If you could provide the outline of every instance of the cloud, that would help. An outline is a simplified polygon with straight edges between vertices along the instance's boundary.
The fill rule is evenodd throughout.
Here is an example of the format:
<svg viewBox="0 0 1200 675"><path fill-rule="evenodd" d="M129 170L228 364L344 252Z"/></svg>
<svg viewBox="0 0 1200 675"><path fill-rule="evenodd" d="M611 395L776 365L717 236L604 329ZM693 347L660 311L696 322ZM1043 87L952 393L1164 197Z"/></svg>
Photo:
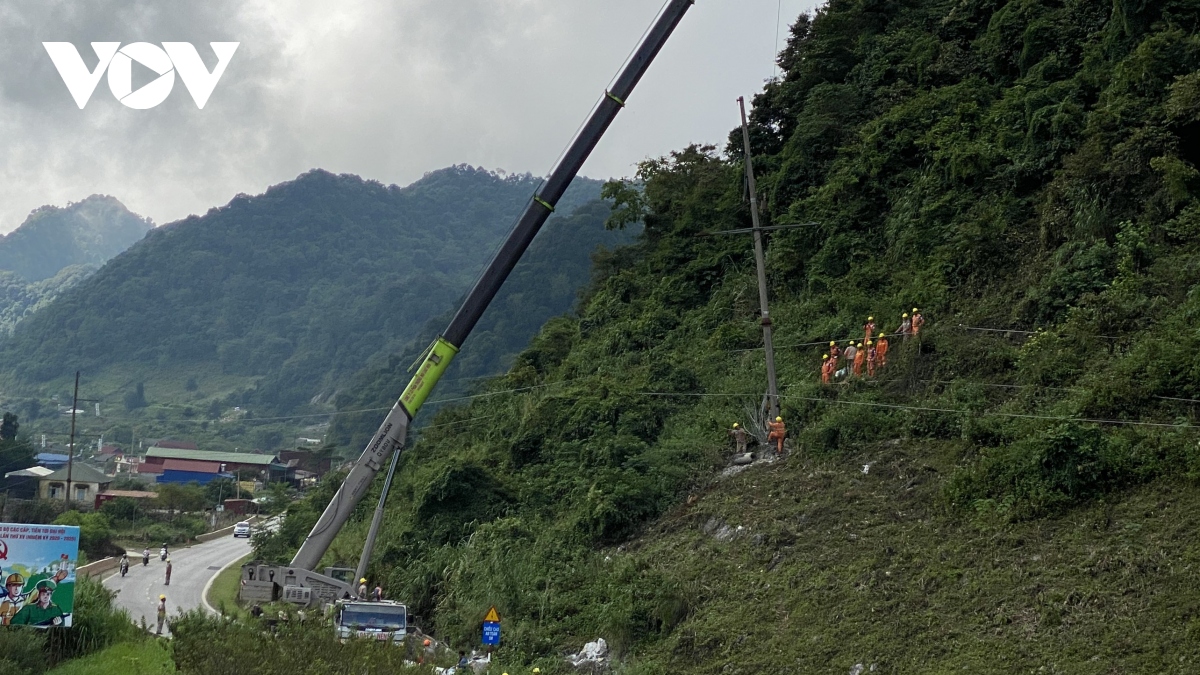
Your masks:
<svg viewBox="0 0 1200 675"><path fill-rule="evenodd" d="M89 2L0 0L0 144L0 231L12 230L36 207L107 192L160 224L225 203L238 192L255 193L314 167L405 185L430 171L458 162L541 175L550 167L656 13L659 5L641 0L347 0L340 2L249 0L178 1L120 0ZM583 171L592 176L628 175L637 161L697 142L721 143L737 121L735 97L753 94L772 73L777 8L781 7L784 27L816 0L704 0L693 7ZM165 103L150 110L131 110L116 102L102 79L85 110L78 110L41 44L44 40L73 42L90 68L97 62L88 44L93 41L193 42L210 69L216 61L207 42L234 41L242 43L205 108L199 111L179 81Z"/></svg>

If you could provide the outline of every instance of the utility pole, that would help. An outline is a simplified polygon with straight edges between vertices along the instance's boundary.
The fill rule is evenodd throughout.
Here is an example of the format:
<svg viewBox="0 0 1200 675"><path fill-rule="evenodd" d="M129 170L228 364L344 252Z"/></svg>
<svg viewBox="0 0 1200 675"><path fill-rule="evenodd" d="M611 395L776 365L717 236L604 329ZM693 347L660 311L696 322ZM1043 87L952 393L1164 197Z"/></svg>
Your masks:
<svg viewBox="0 0 1200 675"><path fill-rule="evenodd" d="M753 169L749 132L743 97L738 97L745 151L745 170L749 191L754 239L754 250L757 269L761 317L761 324L763 331L768 384L767 394L771 420L778 416L780 408L772 341L772 324L769 314L764 254L755 179Z"/></svg>
<svg viewBox="0 0 1200 675"><path fill-rule="evenodd" d="M76 417L76 410L78 402L78 394L80 371L76 372L71 415L71 424L69 441L68 472L66 486L66 508L70 511L71 498L72 476L74 449L74 444Z"/></svg>

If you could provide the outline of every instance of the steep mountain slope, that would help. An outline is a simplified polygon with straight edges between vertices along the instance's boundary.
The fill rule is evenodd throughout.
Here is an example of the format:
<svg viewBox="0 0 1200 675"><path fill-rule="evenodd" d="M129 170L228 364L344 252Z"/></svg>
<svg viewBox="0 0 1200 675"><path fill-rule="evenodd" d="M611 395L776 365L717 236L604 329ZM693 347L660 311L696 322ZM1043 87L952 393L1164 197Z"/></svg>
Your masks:
<svg viewBox="0 0 1200 675"><path fill-rule="evenodd" d="M19 327L4 352L24 386L48 382L82 368L92 378L128 388L143 380L151 390L182 389L183 379L225 376L249 393L241 403L281 413L329 397L345 379L378 355L390 354L407 344L431 316L446 310L466 288L537 184L531 176L501 176L467 166L437 171L405 189L315 170L254 197L242 195L202 216L163 226ZM598 194L598 182L583 180L567 196L565 212ZM123 391L96 392L117 399Z"/></svg>
<svg viewBox="0 0 1200 675"><path fill-rule="evenodd" d="M128 211L121 202L111 196L93 195L64 207L44 206L32 212L22 225L0 239L0 270L12 271L28 282L38 282L55 276L64 268L76 265L92 265L98 267L143 237L154 226L151 222Z"/></svg>
<svg viewBox="0 0 1200 675"><path fill-rule="evenodd" d="M779 61L785 75L756 97L752 124L768 225L796 224L771 236L768 257L783 406L795 449L786 461L711 487L728 454L726 429L755 413L765 381L749 239L697 235L749 225L738 153L694 146L642 165L635 183L611 184L615 223L645 222L638 244L607 260L576 317L551 320L487 397L439 414L404 458L370 574L456 644L476 640L480 615L493 603L506 619L505 663L561 667L561 655L600 635L611 640L632 673L848 672L859 663L893 672L1163 672L1191 668L1198 597L1191 580L1197 543L1190 531L1200 469L1194 406L1200 398L1197 286L1200 281L1200 10L1189 1L1099 3L1073 0L832 0L814 16L800 18ZM822 387L818 371L827 341L859 336L869 315L889 334L915 305L930 320L920 337L896 341L880 375ZM282 559L314 522L328 490L297 507L259 552ZM352 524L329 551L328 562L352 562L360 549L366 521Z"/></svg>

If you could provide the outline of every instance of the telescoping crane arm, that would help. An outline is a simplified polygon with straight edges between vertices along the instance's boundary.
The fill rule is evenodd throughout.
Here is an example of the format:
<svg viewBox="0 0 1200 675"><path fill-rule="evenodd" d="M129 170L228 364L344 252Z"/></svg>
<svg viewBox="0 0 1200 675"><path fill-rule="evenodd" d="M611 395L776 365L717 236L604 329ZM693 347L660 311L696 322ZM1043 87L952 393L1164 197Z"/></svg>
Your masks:
<svg viewBox="0 0 1200 675"><path fill-rule="evenodd" d="M643 40L543 185L532 198L506 240L475 285L444 332L430 347L415 374L293 559L290 567L313 571L391 453L402 451L410 423L522 255L534 238L647 69L694 0L670 0Z"/></svg>

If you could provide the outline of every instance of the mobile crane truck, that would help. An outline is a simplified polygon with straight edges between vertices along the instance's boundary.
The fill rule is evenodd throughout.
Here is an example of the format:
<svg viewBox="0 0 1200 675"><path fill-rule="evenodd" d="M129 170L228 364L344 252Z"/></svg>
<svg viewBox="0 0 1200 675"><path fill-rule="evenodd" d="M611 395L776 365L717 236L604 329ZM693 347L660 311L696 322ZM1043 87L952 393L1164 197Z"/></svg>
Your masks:
<svg viewBox="0 0 1200 675"><path fill-rule="evenodd" d="M418 369L288 566L251 561L242 568L239 598L244 602L272 602L281 600L307 607L321 607L333 603L339 603L339 634L363 634L363 630L342 630L349 621L358 629L375 623L379 627L370 631L379 639L398 639L405 630L406 618L403 604L357 602L355 583L364 575L383 512L383 506L399 454L403 451L409 425L508 276L652 62L695 0L669 0L643 39L541 187L535 192L508 236L470 292L444 332L423 353ZM343 568L327 568L318 573L318 564L390 455L393 460L355 575Z"/></svg>

